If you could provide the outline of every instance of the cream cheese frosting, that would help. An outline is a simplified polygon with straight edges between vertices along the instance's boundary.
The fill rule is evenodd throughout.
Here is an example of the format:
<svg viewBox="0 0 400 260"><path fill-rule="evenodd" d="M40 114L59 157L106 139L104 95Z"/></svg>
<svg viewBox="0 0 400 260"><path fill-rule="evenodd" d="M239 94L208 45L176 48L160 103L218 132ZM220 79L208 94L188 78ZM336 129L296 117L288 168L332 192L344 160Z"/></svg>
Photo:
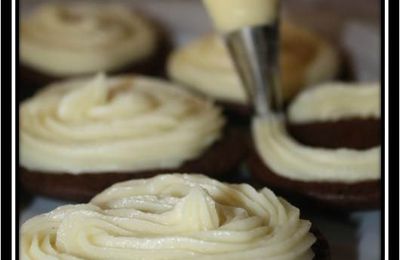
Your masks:
<svg viewBox="0 0 400 260"><path fill-rule="evenodd" d="M147 21L137 14L126 8L116 5L76 4L65 5L57 4L47 4L39 8L22 20L20 28L20 58L22 63L44 73L55 76L65 76L78 75L106 71L112 71L146 58L154 52L157 44L157 38L154 27Z"/></svg>
<svg viewBox="0 0 400 260"><path fill-rule="evenodd" d="M266 188L258 191L246 184L225 184L201 175L190 174L171 174L154 177L150 179L135 180L116 184L94 197L89 204L60 207L51 212L34 217L23 224L20 233L20 254L23 259L162 259L240 259L303 260L312 259L314 254L311 248L316 239L310 231L311 222L300 219L300 211L283 199L274 195L272 191Z"/></svg>
<svg viewBox="0 0 400 260"><path fill-rule="evenodd" d="M224 33L228 33L246 27L253 26L268 25L276 22L279 9L279 0L203 0L209 14L213 20L217 29Z"/></svg>
<svg viewBox="0 0 400 260"><path fill-rule="evenodd" d="M320 121L334 121L347 118L380 118L380 88L378 83L353 83L331 82L316 86L312 89L303 92L288 106L288 117L290 122L297 123L304 123Z"/></svg>
<svg viewBox="0 0 400 260"><path fill-rule="evenodd" d="M73 174L88 173L140 171L150 169L166 169L180 166L185 161L197 157L220 137L224 123L220 110L211 102L192 95L168 82L142 76L130 76L108 77L100 74L92 78L79 78L56 83L48 87L20 105L20 164L25 168L44 172L59 173L65 172Z"/></svg>
<svg viewBox="0 0 400 260"><path fill-rule="evenodd" d="M227 50L222 40L215 34L205 36L192 42L173 53L169 59L168 64L168 73L171 78L199 92L219 100L243 104L249 103L246 93ZM339 63L336 51L327 43L312 33L301 28L295 26L287 22L282 23L281 43L282 43L280 60L282 75L282 87L283 95L286 100L294 96L301 87L323 81L332 79L337 73Z"/></svg>
<svg viewBox="0 0 400 260"><path fill-rule="evenodd" d="M253 121L252 130L257 152L265 163L274 173L291 179L303 181L323 181L352 183L360 181L380 179L380 146L364 150L346 149L348 148L330 149L308 147L297 142L288 135L282 118L274 116L270 118L257 118ZM327 122L347 118L364 118L371 117L380 118L380 89L378 83L347 83L333 82L317 86L302 93L292 102L288 109L288 120L292 123Z"/></svg>
<svg viewBox="0 0 400 260"><path fill-rule="evenodd" d="M257 152L265 164L276 174L290 179L302 181L335 182L353 183L355 182L380 179L380 147L375 147L365 150L357 150L344 148L336 149L329 149L308 147L297 142L288 135L282 118L275 116L268 118L255 118L252 125L252 133Z"/></svg>
<svg viewBox="0 0 400 260"><path fill-rule="evenodd" d="M210 35L193 42L179 50L174 52L169 60L168 69L169 76L176 81L186 85L197 91L217 99L242 103L246 103L248 99L245 90L242 85L239 76L236 71L222 40L215 35Z"/></svg>

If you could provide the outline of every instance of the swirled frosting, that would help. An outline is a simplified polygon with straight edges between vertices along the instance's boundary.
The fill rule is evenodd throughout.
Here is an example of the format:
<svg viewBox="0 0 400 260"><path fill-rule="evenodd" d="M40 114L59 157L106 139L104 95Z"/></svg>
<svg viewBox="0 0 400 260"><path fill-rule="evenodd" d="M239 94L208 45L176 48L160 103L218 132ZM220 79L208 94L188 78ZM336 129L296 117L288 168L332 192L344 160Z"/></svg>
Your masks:
<svg viewBox="0 0 400 260"><path fill-rule="evenodd" d="M336 149L329 149L308 147L297 142L289 136L281 118L277 117L270 118L256 118L252 124L253 137L256 149L263 161L274 173L294 180L307 181L323 181L352 183L362 181L380 179L380 146L364 150L357 150L344 148ZM288 109L288 118L291 123L302 123L332 121L348 118L355 118L380 117L380 89L377 83L346 83L331 82L313 88L303 92L291 103Z"/></svg>
<svg viewBox="0 0 400 260"><path fill-rule="evenodd" d="M45 73L56 76L65 76L114 70L143 59L152 54L156 47L157 37L153 26L141 17L126 8L116 5L98 5L83 3L63 5L49 4L43 6L27 17L22 20L20 28L20 58L23 63Z"/></svg>
<svg viewBox="0 0 400 260"><path fill-rule="evenodd" d="M182 83L195 90L220 100L244 104L248 102L245 90L241 83L238 75L235 71L233 63L222 40L215 35L208 35L187 45L173 53L168 62L168 72L170 77L175 80ZM338 68L338 59L336 53L329 44L310 32L286 22L282 24L281 43L281 52L280 59L282 75L282 85L283 95L285 99L290 99L304 86L331 79L336 75Z"/></svg>
<svg viewBox="0 0 400 260"><path fill-rule="evenodd" d="M290 179L303 181L340 182L350 183L368 180L375 180L380 178L380 147L376 147L365 150L357 150L344 148L336 149L329 149L308 147L297 142L289 136L286 130L282 118L272 116L269 118L258 118L254 119L252 127L254 141L258 154L264 162L274 173Z"/></svg>
<svg viewBox="0 0 400 260"><path fill-rule="evenodd" d="M28 169L54 173L65 172L74 174L83 173L115 171L119 172L173 168L181 165L184 161L198 156L215 141L219 138L224 122L219 109L210 102L196 97L177 87L164 81L138 76L106 77L100 74L93 78L81 78L55 83L20 105L20 164Z"/></svg>
<svg viewBox="0 0 400 260"><path fill-rule="evenodd" d="M23 259L171 259L272 259L276 260L303 259L313 259L313 252L311 248L316 239L309 231L311 222L300 219L299 210L283 199L275 196L267 187L258 192L248 184L224 184L201 175L162 175L149 179L135 180L116 184L98 195L88 204L82 205L61 207L49 213L35 217L24 223L21 229L20 253Z"/></svg>
<svg viewBox="0 0 400 260"><path fill-rule="evenodd" d="M378 83L353 83L329 82L315 87L303 92L295 98L288 108L288 117L290 122L297 123L304 123L320 121L334 121L349 118L380 118L380 88Z"/></svg>

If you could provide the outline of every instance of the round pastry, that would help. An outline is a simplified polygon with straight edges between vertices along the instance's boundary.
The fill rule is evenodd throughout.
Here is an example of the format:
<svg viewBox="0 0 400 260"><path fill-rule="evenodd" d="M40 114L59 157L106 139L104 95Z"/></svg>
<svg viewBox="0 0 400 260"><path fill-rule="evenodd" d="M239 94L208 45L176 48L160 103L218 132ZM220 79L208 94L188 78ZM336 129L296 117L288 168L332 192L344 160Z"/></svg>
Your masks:
<svg viewBox="0 0 400 260"><path fill-rule="evenodd" d="M224 121L219 108L209 101L193 95L181 88L167 82L142 76L117 76L108 78L100 74L92 78L79 78L55 83L42 90L33 97L23 102L20 107L19 159L21 170L21 180L24 187L34 193L66 199L85 201L103 189L116 182L134 178L152 176L162 172L203 172L214 177L219 177L236 169L245 152L241 147L242 133L233 129L224 129Z"/></svg>
<svg viewBox="0 0 400 260"><path fill-rule="evenodd" d="M216 99L225 105L228 109L236 111L242 114L248 114L250 110L249 101L244 88L241 84L238 74L235 71L233 63L221 39L214 35L208 35L187 45L173 53L168 60L168 74L172 79L181 83L194 90ZM334 49L326 42L318 36L303 28L299 27L287 22L283 22L281 28L281 52L280 59L282 75L282 88L284 100L288 101L298 93L302 87L319 82L332 79L337 74L339 65L338 55Z"/></svg>
<svg viewBox="0 0 400 260"><path fill-rule="evenodd" d="M116 184L94 197L88 204L68 205L60 207L48 213L34 217L23 224L20 233L20 256L24 259L63 258L74 259L220 259L226 258L240 260L249 259L304 259L330 259L328 245L321 235L313 233L310 222L300 218L300 210L266 188L258 191L246 184L225 184L201 175L172 174L159 176L148 179L134 180Z"/></svg>
<svg viewBox="0 0 400 260"><path fill-rule="evenodd" d="M302 140L298 140L288 132L283 119L277 116L269 118L255 118L252 126L254 149L248 161L249 166L254 177L263 183L283 192L298 195L317 203L321 206L348 209L367 209L380 207L380 155L379 136L373 136L373 141L365 139L377 133L375 127L379 129L379 86L372 84L365 86L349 85L345 86L339 84L329 84L307 91L299 96L289 107L288 117L290 124L302 122L308 123L299 126L303 131L298 133ZM349 126L368 126L373 129L354 129ZM366 119L370 120L366 124L361 122ZM358 133L361 137L353 139ZM295 127L291 131L298 131ZM327 121L327 127L323 126Z"/></svg>
<svg viewBox="0 0 400 260"><path fill-rule="evenodd" d="M22 93L24 97L32 94L36 89L44 86L53 81L70 77L91 74L99 72L117 73L130 72L149 74L157 74L163 69L169 47L165 36L158 26L143 16L123 6L86 3L76 3L72 4L46 4L36 9L29 15L22 19L20 27L20 80L23 86Z"/></svg>

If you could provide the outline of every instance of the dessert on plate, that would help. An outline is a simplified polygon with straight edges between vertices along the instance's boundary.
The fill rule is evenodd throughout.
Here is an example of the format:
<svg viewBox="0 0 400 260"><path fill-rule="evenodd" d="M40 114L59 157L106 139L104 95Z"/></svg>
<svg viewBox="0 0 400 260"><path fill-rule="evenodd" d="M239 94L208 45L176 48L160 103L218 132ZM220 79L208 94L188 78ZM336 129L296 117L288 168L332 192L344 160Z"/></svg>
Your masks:
<svg viewBox="0 0 400 260"><path fill-rule="evenodd" d="M122 5L112 4L97 4L87 2L83 3L55 3L41 5L23 17L21 21L19 34L20 50L19 54L20 60L20 81L24 97L31 95L35 90L44 86L53 81L76 76L89 75L99 72L118 73L124 73L131 72L155 75L162 70L167 55L168 41L161 29L155 22L143 14Z"/></svg>
<svg viewBox="0 0 400 260"><path fill-rule="evenodd" d="M278 197L266 187L258 191L246 184L225 184L199 174L166 174L147 179L138 179L115 184L94 197L88 204L68 205L60 207L48 213L37 216L25 222L20 231L20 254L23 259L61 258L70 259L219 259L228 258L241 260L248 259L330 259L328 244L321 234L317 232L310 222L300 217L300 210L282 198Z"/></svg>
<svg viewBox="0 0 400 260"><path fill-rule="evenodd" d="M213 98L223 104L226 109L248 115L251 109L245 90L240 81L239 76L235 71L233 63L223 42L216 34L212 34L200 38L173 52L168 61L168 73L171 79L175 80L196 91ZM289 102L303 87L320 82L333 79L337 75L339 68L339 55L335 49L327 42L315 34L306 29L285 21L281 27L281 53L280 58L282 79L282 89L285 102Z"/></svg>
<svg viewBox="0 0 400 260"><path fill-rule="evenodd" d="M108 77L103 74L94 76L71 79L54 83L20 104L19 150L20 176L22 184L29 192L66 199L86 201L94 195L115 182L135 178L146 177L165 172L202 172L216 178L220 177L235 170L244 155L245 150L241 148L242 133L236 129L224 127L225 120L219 108L210 101L193 95L174 84L159 79L136 75L113 76Z"/></svg>
<svg viewBox="0 0 400 260"><path fill-rule="evenodd" d="M367 209L380 207L380 149L379 134L380 100L379 96L380 90L378 84L363 83L359 84L331 83L307 90L299 95L288 107L288 119L292 134L286 129L283 118L278 116L267 118L255 118L252 125L253 147L248 163L252 174L257 180L270 187L283 192L302 196L318 203L323 206L346 209Z"/></svg>

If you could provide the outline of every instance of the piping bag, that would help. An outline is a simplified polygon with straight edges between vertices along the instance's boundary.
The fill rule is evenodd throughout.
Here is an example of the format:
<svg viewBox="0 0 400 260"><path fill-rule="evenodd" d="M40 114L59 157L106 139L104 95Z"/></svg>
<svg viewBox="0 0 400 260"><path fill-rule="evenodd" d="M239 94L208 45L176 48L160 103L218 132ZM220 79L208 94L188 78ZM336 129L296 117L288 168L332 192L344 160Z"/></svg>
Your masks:
<svg viewBox="0 0 400 260"><path fill-rule="evenodd" d="M263 117L274 115L279 115L283 116L283 108L282 93L279 76L279 34L280 0L203 0L207 10L212 19L217 30L222 36L233 60L236 69L245 88L247 94L252 102L256 115Z"/></svg>

